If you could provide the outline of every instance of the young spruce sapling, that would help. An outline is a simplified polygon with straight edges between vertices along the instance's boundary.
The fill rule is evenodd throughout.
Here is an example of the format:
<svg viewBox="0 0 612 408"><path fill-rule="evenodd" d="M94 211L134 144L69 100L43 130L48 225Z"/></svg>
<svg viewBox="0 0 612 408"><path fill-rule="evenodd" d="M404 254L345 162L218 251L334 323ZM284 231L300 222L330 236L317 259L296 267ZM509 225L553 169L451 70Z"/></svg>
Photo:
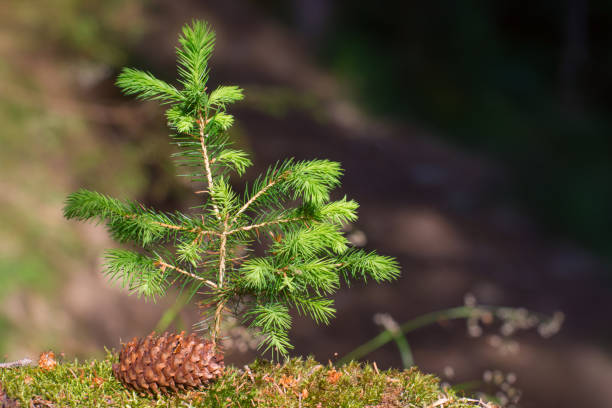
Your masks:
<svg viewBox="0 0 612 408"><path fill-rule="evenodd" d="M144 71L124 67L115 84L126 94L141 99L158 101L167 107L166 118L172 132L171 139L179 151L174 155L179 166L184 166L194 183L205 186L201 193L201 204L190 214L161 212L133 201L122 201L94 191L82 189L68 196L64 210L65 218L105 222L114 240L136 244L142 250L112 249L106 252L106 274L133 293L149 298L165 295L172 284L181 283L193 294L204 287L213 306L203 320L208 325L213 346L217 345L222 320L230 305L240 301L245 311L245 323L262 331L264 352L270 349L275 357L285 356L292 347L288 335L291 326L290 307L320 323L328 323L335 313L331 295L340 288L341 281L370 278L378 282L394 280L399 274L398 263L392 258L352 247L343 233L343 225L357 220L358 203L345 197L335 201L330 200L330 191L339 186L342 170L339 163L323 159L304 161L289 159L276 163L238 194L230 183L230 171L242 176L252 163L245 152L231 147L227 132L235 120L227 111L229 105L243 98L243 90L236 86L221 86L209 92L206 85L209 77L208 62L214 47L215 34L205 22L195 21L182 29L177 49L178 65L178 81L176 85L169 84ZM255 256L252 247L257 244L266 246L265 256Z"/></svg>

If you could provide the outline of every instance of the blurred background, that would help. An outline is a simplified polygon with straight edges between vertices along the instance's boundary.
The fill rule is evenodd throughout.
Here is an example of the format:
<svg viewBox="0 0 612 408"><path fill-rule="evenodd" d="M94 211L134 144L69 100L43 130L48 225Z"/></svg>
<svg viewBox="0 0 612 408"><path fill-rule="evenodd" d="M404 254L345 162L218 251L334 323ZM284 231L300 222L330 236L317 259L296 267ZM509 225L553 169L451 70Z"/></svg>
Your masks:
<svg viewBox="0 0 612 408"><path fill-rule="evenodd" d="M508 337L493 324L476 338L463 321L441 322L407 335L417 366L451 384L462 384L471 392L483 389L493 369L517 376L513 386L522 391L521 407L607 407L612 399L612 268L612 181L612 2L589 0L488 2L474 1L386 2L314 0L231 0L218 1L104 0L1 0L0 9L0 360L13 360L49 349L64 353L67 359L97 357L123 340L152 331L169 307L179 311L170 326L189 329L198 316L195 306L177 307L175 293L154 305L131 297L107 282L101 273L103 249L115 246L102 226L64 221L61 210L66 195L82 186L121 198L132 198L164 210L187 209L197 200L186 183L175 177L162 108L121 96L113 84L119 69L126 65L152 71L168 81L175 77L174 45L181 25L195 18L207 19L217 32L217 46L211 62L211 84L238 84L246 89L246 100L232 109L238 120L231 133L239 145L251 153L255 164L247 179L282 157L325 158L341 161L345 170L342 192L361 203L360 218L349 233L355 243L399 258L403 275L397 283L379 286L356 284L336 295L337 317L329 328L295 317L294 355L312 355L324 362L346 354L382 331L373 316L387 312L397 323L476 299L479 303L523 308L548 315L561 310L567 317L560 334L546 340L533 329ZM241 331L234 329L235 347L228 350L228 360L240 365L254 358ZM366 357L384 367L402 367L396 346L390 343Z"/></svg>

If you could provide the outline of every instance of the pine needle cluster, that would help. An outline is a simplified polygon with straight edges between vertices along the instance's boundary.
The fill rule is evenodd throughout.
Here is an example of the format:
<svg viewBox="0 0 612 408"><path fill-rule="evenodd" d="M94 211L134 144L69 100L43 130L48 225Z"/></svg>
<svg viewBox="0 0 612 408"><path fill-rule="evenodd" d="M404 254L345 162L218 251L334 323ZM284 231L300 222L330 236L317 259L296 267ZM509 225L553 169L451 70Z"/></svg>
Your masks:
<svg viewBox="0 0 612 408"><path fill-rule="evenodd" d="M277 356L285 356L292 347L288 335L291 326L290 307L320 323L328 323L335 313L331 295L339 289L342 281L371 278L377 282L394 280L400 273L395 259L352 247L343 232L343 226L356 220L357 202L345 198L332 201L329 192L339 186L342 170L339 163L327 160L301 161L290 159L278 162L244 188L244 193L237 193L229 182L232 171L241 176L252 163L246 152L233 148L227 132L235 120L226 110L232 103L243 99L243 90L236 86L221 86L209 92L206 85L209 75L208 62L214 46L215 34L205 22L195 21L182 29L177 49L178 67L178 85L171 85L144 71L128 68L123 69L116 82L124 93L140 99L158 101L167 107L166 116L173 143L177 146L176 162L195 183L206 187L201 191L202 203L189 214L161 212L133 201L122 201L97 192L82 189L68 196L64 210L67 219L92 220L105 223L113 238L119 242L135 244L140 250L112 249L106 253L106 275L137 295L154 299L165 294L171 285L181 285L193 294L204 291L209 297L210 315L203 316L203 323L210 328L212 342L217 344L221 321L232 305L242 304L245 323L262 331L265 339L261 347ZM252 249L257 245L266 247L264 256L255 256Z"/></svg>

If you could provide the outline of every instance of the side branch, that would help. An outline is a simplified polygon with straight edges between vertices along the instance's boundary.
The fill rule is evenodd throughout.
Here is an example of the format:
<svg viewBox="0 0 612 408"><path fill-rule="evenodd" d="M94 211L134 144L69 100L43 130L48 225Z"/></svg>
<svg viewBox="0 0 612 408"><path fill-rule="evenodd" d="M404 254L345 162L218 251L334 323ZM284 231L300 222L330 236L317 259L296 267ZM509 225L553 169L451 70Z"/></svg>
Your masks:
<svg viewBox="0 0 612 408"><path fill-rule="evenodd" d="M169 229L173 229L186 232L197 233L197 235L193 242L201 240L204 235L220 235L220 233L213 231L207 230L203 230L199 228L190 228L163 223L159 222L155 222L156 224Z"/></svg>
<svg viewBox="0 0 612 408"><path fill-rule="evenodd" d="M190 272L184 270L173 265L167 263L161 260L156 261L156 266L161 266L163 270L165 268L169 268L175 270L175 271L190 277L197 280L201 281L208 286L213 289L217 289L217 285L213 282L209 280L207 280L197 275Z"/></svg>
<svg viewBox="0 0 612 408"><path fill-rule="evenodd" d="M198 228L189 228L177 225L164 223L163 222L153 221L153 223L162 227L175 230L197 233L201 235L210 234L219 234L214 231L210 231L202 230ZM138 214L130 214L123 217L131 219L137 218Z"/></svg>
<svg viewBox="0 0 612 408"><path fill-rule="evenodd" d="M200 231L196 228L188 228L180 226L169 224L164 223L160 222L153 222L157 225L170 229L185 231L190 232L198 232Z"/></svg>
<svg viewBox="0 0 612 408"><path fill-rule="evenodd" d="M208 156L207 149L205 142L205 135L204 131L206 123L203 119L200 112L199 120L200 140L202 151L203 159L205 167L208 184L208 190L211 194L214 190L211 168L210 167L210 161ZM215 213L218 218L220 217L219 210L216 204L215 205L213 201L213 208Z"/></svg>
<svg viewBox="0 0 612 408"><path fill-rule="evenodd" d="M288 172L282 173L282 175L271 181L264 187L259 191L239 209L230 222L231 226L243 212L247 210L252 203L253 203L268 190L276 184L286 176Z"/></svg>
<svg viewBox="0 0 612 408"><path fill-rule="evenodd" d="M271 225L274 225L296 221L305 220L305 217L293 217L295 218L280 219L263 223L250 225L238 228L228 231L228 235L236 232L243 231L247 231L264 227Z"/></svg>

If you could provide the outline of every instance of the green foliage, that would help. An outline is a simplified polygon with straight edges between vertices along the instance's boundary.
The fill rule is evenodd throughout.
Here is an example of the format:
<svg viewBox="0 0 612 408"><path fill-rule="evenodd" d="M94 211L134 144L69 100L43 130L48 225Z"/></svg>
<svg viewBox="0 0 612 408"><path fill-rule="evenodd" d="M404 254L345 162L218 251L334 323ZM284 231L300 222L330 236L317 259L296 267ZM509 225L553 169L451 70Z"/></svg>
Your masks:
<svg viewBox="0 0 612 408"><path fill-rule="evenodd" d="M342 271L347 282L352 278L360 278L367 280L368 275L378 282L396 279L399 275L398 265L394 258L378 255L374 252L368 252L360 250L347 251L341 259L343 264Z"/></svg>
<svg viewBox="0 0 612 408"><path fill-rule="evenodd" d="M320 221L327 221L342 225L346 223L353 222L357 219L356 211L358 207L358 203L353 200L347 201L345 196L342 200L331 202L319 207L317 207L318 213L316 218Z"/></svg>
<svg viewBox="0 0 612 408"><path fill-rule="evenodd" d="M306 202L311 202L314 204L322 204L329 201L329 191L340 184L339 178L342 174L342 170L339 163L326 160L312 160L299 162L292 166L284 182L294 191L293 195L293 199L301 198Z"/></svg>
<svg viewBox="0 0 612 408"><path fill-rule="evenodd" d="M221 151L217 157L217 160L219 163L231 168L235 171L241 176L243 175L246 170L252 163L248 156L245 152L239 150L229 149Z"/></svg>
<svg viewBox="0 0 612 408"><path fill-rule="evenodd" d="M123 202L96 192L81 189L68 197L64 209L64 216L69 219L87 220L94 219L99 221L105 221L113 237L120 242L127 242L132 241L144 246L171 236L173 231L163 226L173 222L169 216L144 207L140 204L133 202Z"/></svg>
<svg viewBox="0 0 612 408"><path fill-rule="evenodd" d="M243 90L236 86L220 86L210 94L209 101L208 101L211 106L219 107L223 107L227 104L230 104L243 99L244 97Z"/></svg>
<svg viewBox="0 0 612 408"><path fill-rule="evenodd" d="M246 315L253 317L251 325L259 328L268 335L264 351L272 350L278 354L286 355L292 346L289 341L288 332L291 326L291 319L287 306L275 302L271 302L266 304L260 304L253 307Z"/></svg>
<svg viewBox="0 0 612 408"><path fill-rule="evenodd" d="M163 81L156 78L150 73L128 68L124 68L115 83L128 95L137 95L137 99L150 100L159 100L165 103L180 102L183 98L182 94L173 86Z"/></svg>
<svg viewBox="0 0 612 408"><path fill-rule="evenodd" d="M207 24L196 21L183 28L177 49L179 82L178 87L157 79L150 73L128 68L120 73L117 83L124 93L144 100L156 100L167 105L166 118L173 133L170 137L179 150L174 156L179 166L185 169L182 176L190 177L204 196L195 214L165 214L131 201L121 201L83 188L68 197L64 210L67 219L104 221L115 240L136 244L142 251L112 250L107 253L106 273L128 290L146 298L161 297L174 282L180 281L192 294L204 285L214 306L203 318L203 322L212 321L210 328L213 341L219 337L219 325L228 304L237 302L247 308L243 314L246 323L262 331L265 339L261 347L277 357L285 356L292 347L288 335L291 326L290 307L318 322L328 324L335 312L330 295L340 288L340 279L371 278L378 282L394 280L400 273L395 259L352 248L343 231L344 224L357 220L357 203L344 197L333 202L330 197L331 190L339 186L342 170L339 163L327 160L298 161L290 159L275 163L239 195L230 183L229 172L234 171L241 177L252 163L245 152L232 148L226 132L235 120L225 111L229 105L244 98L242 90L236 86L221 86L207 94L208 62L216 38ZM260 257L248 257L256 245L263 245L266 253Z"/></svg>
<svg viewBox="0 0 612 408"><path fill-rule="evenodd" d="M202 93L205 98L204 90L208 75L207 63L214 47L215 37L214 33L207 24L201 21L194 21L191 26L187 25L183 27L181 36L179 36L179 42L181 46L177 48L178 66L178 72L180 77L180 81L184 86L188 93L196 92L195 97L197 101L204 101L200 95L196 95Z"/></svg>
<svg viewBox="0 0 612 408"><path fill-rule="evenodd" d="M113 280L120 280L123 287L135 293L139 296L143 296L154 299L156 295L161 295L165 292L166 286L166 273L157 269L154 259L144 255L128 250L108 250L106 254L106 274Z"/></svg>
<svg viewBox="0 0 612 408"><path fill-rule="evenodd" d="M457 397L452 390L442 390L436 377L423 374L416 369L401 371L380 371L372 366L353 363L340 367L323 366L313 359L291 359L281 366L260 360L250 365L248 372L228 366L222 379L212 384L207 390L182 393L169 396L160 396L156 399L138 395L134 392L126 392L125 387L112 375L112 364L116 362L116 356L109 352L104 360L77 361L60 363L54 370L44 371L37 367L26 367L10 369L0 369L0 385L8 397L18 399L22 406L101 407L207 407L231 406L246 407L344 407L361 408L370 406L387 406L426 407L442 400L445 408L463 408L481 406L467 403L466 399Z"/></svg>

